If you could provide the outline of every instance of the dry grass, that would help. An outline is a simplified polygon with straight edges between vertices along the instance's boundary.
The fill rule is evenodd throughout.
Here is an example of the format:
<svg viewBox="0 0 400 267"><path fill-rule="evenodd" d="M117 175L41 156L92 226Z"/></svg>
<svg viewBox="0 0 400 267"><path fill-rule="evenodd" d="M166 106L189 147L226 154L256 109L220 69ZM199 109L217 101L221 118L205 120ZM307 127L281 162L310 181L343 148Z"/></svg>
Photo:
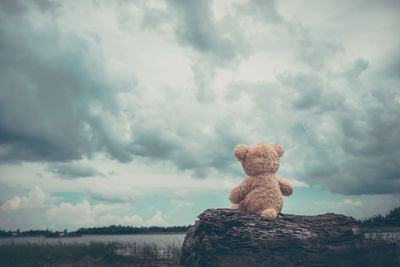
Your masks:
<svg viewBox="0 0 400 267"><path fill-rule="evenodd" d="M64 266L62 267L71 266L133 266L179 266L180 252L181 248L177 245L170 245L166 247L160 247L156 244L152 243L131 243L127 244L117 243L93 243L89 244L61 244L57 245L41 244L22 244L4 245L0 246L0 266Z"/></svg>

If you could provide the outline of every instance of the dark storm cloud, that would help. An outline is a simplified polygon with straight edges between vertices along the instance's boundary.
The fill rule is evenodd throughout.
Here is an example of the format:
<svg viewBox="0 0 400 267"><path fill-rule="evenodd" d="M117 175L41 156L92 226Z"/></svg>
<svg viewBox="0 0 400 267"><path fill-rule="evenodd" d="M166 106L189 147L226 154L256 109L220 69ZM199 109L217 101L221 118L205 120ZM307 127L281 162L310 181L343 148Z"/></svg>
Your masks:
<svg viewBox="0 0 400 267"><path fill-rule="evenodd" d="M235 36L230 32L232 28L228 31L224 31L218 27L219 25L214 21L211 6L211 1L198 1L194 0L182 1L168 1L169 9L177 18L177 25L175 29L175 33L179 42L184 45L192 48L201 55L192 65L192 69L194 76L194 80L197 87L197 100L201 102L211 102L214 98L214 92L209 86L215 74L215 70L216 66L232 64L240 53L238 50L239 46Z"/></svg>
<svg viewBox="0 0 400 267"><path fill-rule="evenodd" d="M8 14L20 14L24 12L28 9L21 1L7 0L5 0L0 3L2 11L7 13Z"/></svg>
<svg viewBox="0 0 400 267"><path fill-rule="evenodd" d="M154 129L147 129L143 127L135 129L134 133L135 139L130 145L130 150L133 154L145 157L156 158L165 160L171 157L174 152L178 149L182 147L179 141L172 137L167 134L159 132Z"/></svg>
<svg viewBox="0 0 400 267"><path fill-rule="evenodd" d="M218 30L215 23L213 21L213 15L210 7L211 1L200 1L190 0L188 1L168 1L169 6L174 10L175 10L180 22L176 32L179 39L183 44L186 44L203 53L209 53L216 58L224 60L229 60L233 59L235 55L234 46L230 40L222 37L222 35Z"/></svg>
<svg viewBox="0 0 400 267"><path fill-rule="evenodd" d="M351 68L345 72L348 81L354 84L355 82L358 86L360 74L361 75L369 66L369 63L364 59L360 58L356 60Z"/></svg>
<svg viewBox="0 0 400 267"><path fill-rule="evenodd" d="M42 12L55 11L56 7L51 5L46 1L27 2L23 1L1 1L0 6L0 142L1 147L0 158L1 162L10 162L23 160L30 161L42 160L49 161L66 161L89 156L95 151L106 150L110 155L123 161L129 160L130 156L116 140L109 136L103 117L98 110L105 114L118 114L118 109L115 98L115 92L102 67L103 63L100 57L96 56L92 51L90 42L72 33L64 32L58 28L56 23L45 22L39 26L32 26L30 10L41 12L44 5L47 9ZM42 13L42 18L46 18L46 13Z"/></svg>
<svg viewBox="0 0 400 267"><path fill-rule="evenodd" d="M188 147L176 154L175 159L179 168L183 170L194 170L193 176L199 178L206 178L209 172L213 169L218 171L221 173L233 173L237 174L235 166L231 166L236 162L233 156L233 150L237 144L243 143L245 139L241 134L239 129L236 126L235 119L233 116L230 118L224 118L224 120L219 121L213 130L213 137L199 134L198 135L194 134L188 137L192 143L192 150Z"/></svg>
<svg viewBox="0 0 400 267"><path fill-rule="evenodd" d="M10 15L20 15L29 11L29 9L33 8L37 8L42 11L52 13L57 12L58 7L62 6L60 4L53 1L45 0L34 0L27 2L29 1L13 0L4 0L0 2L0 6L1 10Z"/></svg>
<svg viewBox="0 0 400 267"><path fill-rule="evenodd" d="M244 3L234 4L230 15L225 16L221 19L216 19L213 13L213 2L208 0L204 1L189 0L187 1L178 1L170 0L166 11L145 8L142 25L146 29L154 29L163 24L168 25L174 25L175 36L180 44L190 47L198 53L198 57L194 59L191 67L193 72L193 76L196 87L196 96L198 101L203 103L212 102L215 98L215 93L211 86L211 82L215 76L217 67L221 67L236 68L240 61L248 55L251 49L251 40L247 40L243 36L243 31L246 31L241 24L249 19L270 24L276 24L283 23L283 20L278 13L275 5L275 1L260 1L256 0Z"/></svg>
<svg viewBox="0 0 400 267"><path fill-rule="evenodd" d="M321 95L323 88L322 80L316 74L310 73L305 74L295 74L297 75L289 74L283 74L278 77L282 85L293 90L293 94L294 98L292 103L295 108L302 109L306 109L311 108L316 104L320 103L321 99Z"/></svg>
<svg viewBox="0 0 400 267"><path fill-rule="evenodd" d="M387 82L391 82L395 83L399 82L400 78L400 56L397 51L394 51L391 53L385 58L384 59L386 63L382 67L381 65L378 72L377 73L378 77L377 75L375 78L384 77Z"/></svg>
<svg viewBox="0 0 400 267"><path fill-rule="evenodd" d="M192 69L194 76L194 81L197 87L197 100L204 103L211 102L215 99L215 93L210 84L215 76L217 67L224 67L233 68L237 67L241 60L247 56L251 49L251 40L246 40L243 36L242 31L246 31L240 23L249 19L261 21L265 23L277 24L283 22L276 9L274 1L261 1L255 0L248 3L234 4L232 13L220 20L216 19L213 13L213 1L198 1L194 0L182 1L169 0L168 3L170 13L175 14L170 19L176 22L175 32L177 39L181 44L192 48L199 53L199 57L192 63ZM165 22L165 16L160 16L159 23Z"/></svg>
<svg viewBox="0 0 400 267"><path fill-rule="evenodd" d="M348 107L348 113L352 116L346 115L338 116L339 121L338 125L344 134L341 144L348 159L344 166L347 171L354 179L359 186L355 188L351 192L360 193L400 193L400 140L397 135L400 131L400 104L396 99L399 94L400 79L389 79L379 75L377 80L370 84L363 84L361 81L358 88L353 88L357 93L359 103L358 107ZM361 67L366 69L366 63L363 62ZM359 66L360 62L356 60L355 67ZM386 64L390 67L391 63L390 61ZM356 84L352 81L351 85Z"/></svg>
<svg viewBox="0 0 400 267"><path fill-rule="evenodd" d="M398 136L400 129L400 104L395 100L398 93L397 89L400 81L387 83L383 77L375 82L365 84L357 78L368 66L368 62L360 59L355 61L354 66L342 75L348 82L341 85L348 88L335 88L329 83L318 94L315 92L309 95L308 90L303 90L300 82L298 88L304 104L300 107L295 104L294 108L308 109L306 116L301 118L305 126L292 128L292 139L304 147L304 167L302 171L302 179L311 184L319 184L323 188L336 193L351 194L365 194L396 193L400 192L400 140ZM314 83L310 83L309 88L312 89ZM317 85L319 79L314 79Z"/></svg>
<svg viewBox="0 0 400 267"><path fill-rule="evenodd" d="M285 174L294 179L298 179L336 193L347 194L379 194L400 192L400 141L399 137L400 129L400 94L398 90L400 81L395 75L387 75L392 66L396 66L396 60L389 60L369 71L369 61L359 58L349 67L343 67L343 71L333 74L329 71L297 73L289 72L278 75L276 82L234 82L229 85L225 96L228 101L237 102L249 96L255 106L251 112L258 117L263 118L254 133L263 133L266 141L273 140L282 144L287 150L282 167ZM285 172L285 166L300 166L289 172ZM245 144L252 144L248 140Z"/></svg>
<svg viewBox="0 0 400 267"><path fill-rule="evenodd" d="M104 177L104 174L103 174L92 167L77 163L50 163L47 170L51 172L57 176L58 178L65 179L73 179L87 177L99 176Z"/></svg>
<svg viewBox="0 0 400 267"><path fill-rule="evenodd" d="M394 101L396 88L383 87L370 90L371 96L362 100L366 108L365 112L351 118L343 118L340 122L340 127L345 135L342 141L343 148L348 158L345 167L356 180L359 184L359 188L355 188L352 192L363 193L400 193L400 140L397 135L400 131L400 104Z"/></svg>
<svg viewBox="0 0 400 267"><path fill-rule="evenodd" d="M283 22L283 19L276 9L276 2L274 1L253 0L237 6L239 12L246 15L258 20L264 21L268 23L278 23Z"/></svg>
<svg viewBox="0 0 400 267"><path fill-rule="evenodd" d="M168 0L169 10L177 16L176 34L180 42L191 47L199 52L214 64L219 65L227 65L237 63L238 58L249 53L250 45L251 40L244 40L242 31L244 30L241 24L242 20L250 19L270 24L276 24L283 23L283 20L277 11L275 1L262 1L256 0L244 3L233 5L233 13L219 20L215 18L212 8L212 1L197 1L193 0L185 1L176 1Z"/></svg>
<svg viewBox="0 0 400 267"><path fill-rule="evenodd" d="M331 60L343 52L342 46L325 40L325 36L316 37L304 26L284 20L277 10L273 1L256 1L234 7L234 16L228 15L219 21L214 18L210 1L169 1L167 10L151 10L154 20L145 15L140 29L154 30L158 24L169 23L178 45L191 48L189 56L197 91L193 99L190 89L159 87L157 91L142 84L125 114L130 117L127 141L123 138L124 134L112 127L120 113L115 80L111 80L103 68L104 62L95 52L90 40L58 28L56 23L48 22L33 28L28 13L36 4L28 5L21 1L2 1L0 5L0 160L4 162L15 161L72 161L101 151L121 161L128 162L134 157L143 157L151 163L169 161L179 170L192 172L195 177L205 178L213 171L243 176L240 165L235 161L232 152L236 144L250 144L261 141L279 143L287 150L281 170L287 172L289 179L297 179L333 192L348 194L400 193L400 142L398 136L400 125L399 62L399 51L391 51L383 62L369 62L367 55L357 55L355 62L342 65ZM210 88L219 69L235 72L237 65L250 54L268 52L268 39L276 43L271 48L280 52L280 42L291 51L289 56L282 59L283 70L270 81L247 82L236 77L226 88ZM243 19L276 27L255 43L243 39L239 21ZM77 177L97 175L95 170L81 169L71 165L51 165L53 172L65 177ZM289 63L283 61L293 59L300 70L286 69ZM47 12L53 16L57 7L47 7ZM221 99L215 92L226 95ZM115 201L114 193L108 199Z"/></svg>
<svg viewBox="0 0 400 267"><path fill-rule="evenodd" d="M234 124L228 119L221 120L214 128L210 129L210 133L203 133L201 128L207 126L205 124L191 120L191 115L187 109L188 114L172 115L160 108L152 120L148 120L148 115L141 118L138 115L134 124L138 127L132 127L133 142L129 146L129 151L134 155L146 158L151 162L156 161L171 161L179 171L192 171L193 177L202 178L206 178L208 173L212 170L217 170L222 173L233 172L234 170L231 165L235 161L232 155L235 145L244 140L240 135L240 129L235 128ZM162 125L153 123L162 117ZM174 100L167 97L164 101L168 103ZM179 120L182 120L182 124L175 126ZM142 110L143 114L147 114L148 111ZM176 112L183 112L183 110L176 110ZM199 108L200 113L205 111ZM152 104L160 106L157 102ZM150 112L154 113L154 109Z"/></svg>
<svg viewBox="0 0 400 267"><path fill-rule="evenodd" d="M312 40L307 31L303 30L300 26L300 30L297 42L298 47L298 51L297 51L299 59L303 61L314 70L317 71L324 67L327 61L338 53L342 52L343 48L335 44L321 42L321 41Z"/></svg>

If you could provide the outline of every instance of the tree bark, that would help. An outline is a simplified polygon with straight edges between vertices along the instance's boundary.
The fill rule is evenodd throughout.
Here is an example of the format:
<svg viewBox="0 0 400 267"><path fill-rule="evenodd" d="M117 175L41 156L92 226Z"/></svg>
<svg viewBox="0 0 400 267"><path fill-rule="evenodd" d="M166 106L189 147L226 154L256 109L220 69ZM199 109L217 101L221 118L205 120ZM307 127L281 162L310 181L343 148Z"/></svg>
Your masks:
<svg viewBox="0 0 400 267"><path fill-rule="evenodd" d="M331 213L313 216L305 216L282 214L275 220L266 220L257 214L239 210L223 209L209 209L200 214L194 226L188 231L183 244L181 262L185 266L336 266L400 266L398 243L385 241L363 240L355 220L351 217Z"/></svg>

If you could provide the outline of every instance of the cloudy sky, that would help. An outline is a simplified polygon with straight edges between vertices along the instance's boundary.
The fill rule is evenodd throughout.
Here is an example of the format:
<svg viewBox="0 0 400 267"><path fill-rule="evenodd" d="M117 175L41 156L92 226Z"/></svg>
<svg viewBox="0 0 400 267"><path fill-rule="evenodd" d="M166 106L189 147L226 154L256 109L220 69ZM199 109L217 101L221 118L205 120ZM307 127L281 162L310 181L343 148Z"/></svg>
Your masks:
<svg viewBox="0 0 400 267"><path fill-rule="evenodd" d="M295 185L295 194L285 200L284 213L311 214L330 212L343 213L358 218L386 212L400 204L400 42L399 1L320 1L316 0L246 1L242 0L186 1L127 1L89 0L85 1L1 0L0 5L0 229L7 230L41 228L74 230L82 226L100 226L114 224L142 226L151 225L191 225L199 213L208 208L227 208L229 190L247 177L233 155L234 145L261 142L281 144L286 150L278 174Z"/></svg>

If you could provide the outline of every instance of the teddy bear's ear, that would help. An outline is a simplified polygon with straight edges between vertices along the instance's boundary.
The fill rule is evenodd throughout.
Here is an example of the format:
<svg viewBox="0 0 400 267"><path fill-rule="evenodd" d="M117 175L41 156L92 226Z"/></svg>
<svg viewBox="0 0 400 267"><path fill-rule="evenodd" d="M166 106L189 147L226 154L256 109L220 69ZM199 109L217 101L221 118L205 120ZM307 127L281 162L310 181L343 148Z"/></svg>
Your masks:
<svg viewBox="0 0 400 267"><path fill-rule="evenodd" d="M275 150L279 156L279 157L283 157L281 156L283 155L285 151L280 145L274 144L273 146Z"/></svg>
<svg viewBox="0 0 400 267"><path fill-rule="evenodd" d="M243 145L237 145L234 150L234 154L237 159L237 160L242 162L244 160L249 148L247 147L249 146Z"/></svg>

